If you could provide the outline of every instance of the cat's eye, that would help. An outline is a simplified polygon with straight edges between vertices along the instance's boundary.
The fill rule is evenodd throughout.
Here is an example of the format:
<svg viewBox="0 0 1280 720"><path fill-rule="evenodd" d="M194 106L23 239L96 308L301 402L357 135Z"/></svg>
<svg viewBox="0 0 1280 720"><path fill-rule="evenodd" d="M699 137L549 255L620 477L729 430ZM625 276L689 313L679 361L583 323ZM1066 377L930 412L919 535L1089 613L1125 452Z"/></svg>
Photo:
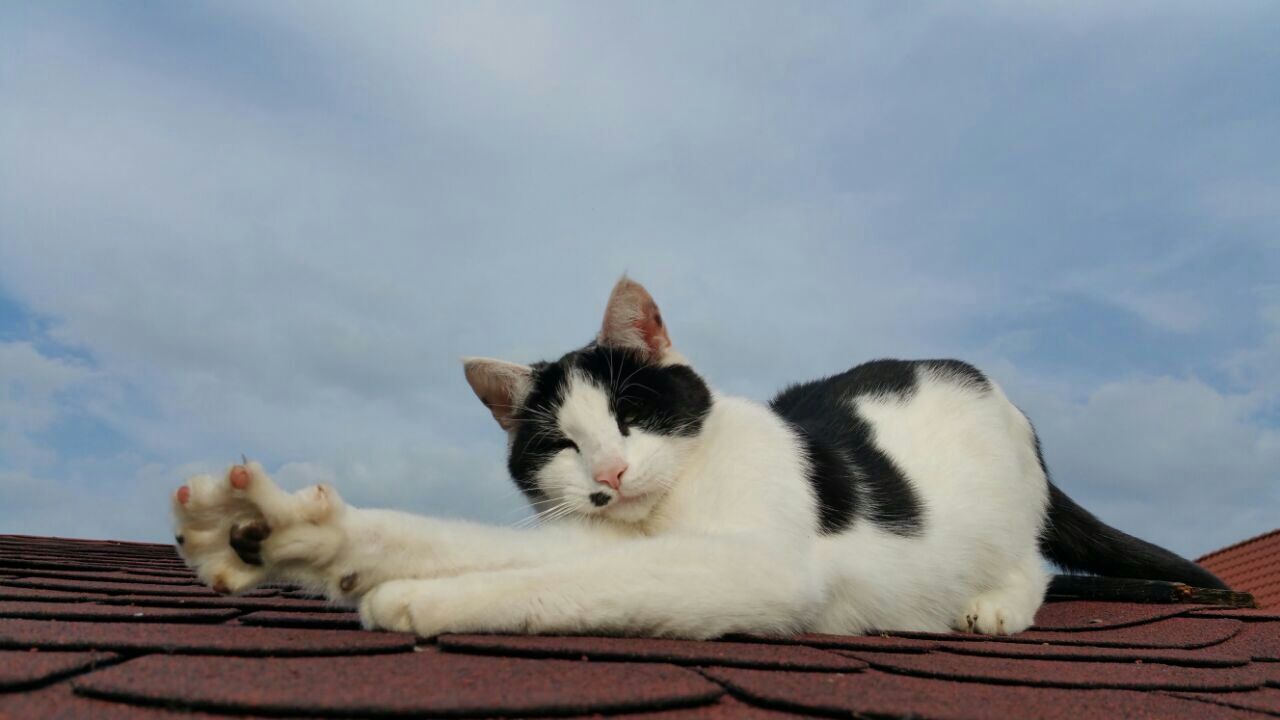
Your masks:
<svg viewBox="0 0 1280 720"><path fill-rule="evenodd" d="M571 449L576 452L580 453L580 449L574 441L567 438L557 443L557 449Z"/></svg>
<svg viewBox="0 0 1280 720"><path fill-rule="evenodd" d="M617 423L619 431L622 436L629 436L630 424L630 419L622 414L617 414Z"/></svg>

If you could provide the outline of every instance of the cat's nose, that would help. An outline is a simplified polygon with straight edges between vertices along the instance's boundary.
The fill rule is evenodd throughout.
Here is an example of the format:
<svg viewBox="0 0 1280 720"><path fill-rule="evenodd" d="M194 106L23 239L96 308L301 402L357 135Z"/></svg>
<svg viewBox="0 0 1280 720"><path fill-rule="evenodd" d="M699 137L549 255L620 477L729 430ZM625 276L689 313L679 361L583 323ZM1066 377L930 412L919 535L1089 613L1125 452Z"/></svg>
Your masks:
<svg viewBox="0 0 1280 720"><path fill-rule="evenodd" d="M593 477L596 482L610 487L617 492L620 488L623 473L628 469L628 465L624 462L609 465L595 472Z"/></svg>

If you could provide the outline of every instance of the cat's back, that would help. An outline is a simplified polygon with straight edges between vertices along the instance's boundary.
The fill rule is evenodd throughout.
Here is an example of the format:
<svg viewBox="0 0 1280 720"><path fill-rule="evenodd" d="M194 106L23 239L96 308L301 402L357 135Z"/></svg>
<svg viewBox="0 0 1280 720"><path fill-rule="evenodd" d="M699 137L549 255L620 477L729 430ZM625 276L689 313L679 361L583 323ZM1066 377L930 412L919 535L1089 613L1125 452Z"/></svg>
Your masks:
<svg viewBox="0 0 1280 720"><path fill-rule="evenodd" d="M840 447L856 456L866 449L888 450L891 444L910 456L917 443L933 444L934 451L922 454L937 456L938 440L956 441L962 445L976 437L1011 439L1019 443L1033 439L1031 427L1023 414L1008 400L999 386L973 365L956 359L930 359L916 360L880 359L858 365L841 373L817 380L791 385L772 399L769 408L806 435L811 444Z"/></svg>
<svg viewBox="0 0 1280 720"><path fill-rule="evenodd" d="M952 359L905 360L899 359L879 359L860 364L841 373L817 380L792 384L774 397L770 404L774 411L792 422L820 421L827 415L843 415L850 401L862 398L903 402L914 398L921 386L940 384L981 396L991 389L991 382L982 372L969 363Z"/></svg>

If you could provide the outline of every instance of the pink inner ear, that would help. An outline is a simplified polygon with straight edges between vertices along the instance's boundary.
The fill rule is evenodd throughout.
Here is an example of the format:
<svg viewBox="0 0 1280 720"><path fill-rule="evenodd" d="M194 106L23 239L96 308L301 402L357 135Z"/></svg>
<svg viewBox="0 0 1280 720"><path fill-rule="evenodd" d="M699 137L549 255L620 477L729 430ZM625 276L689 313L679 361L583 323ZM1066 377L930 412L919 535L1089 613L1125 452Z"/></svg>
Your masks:
<svg viewBox="0 0 1280 720"><path fill-rule="evenodd" d="M646 345L655 356L660 356L671 346L671 342L659 310L654 302L650 300L644 305L640 319L635 322L635 326L642 334Z"/></svg>
<svg viewBox="0 0 1280 720"><path fill-rule="evenodd" d="M606 309L604 325L599 338L602 344L643 350L654 360L660 360L670 348L672 344L660 312L654 300L641 285L624 276L615 286Z"/></svg>
<svg viewBox="0 0 1280 720"><path fill-rule="evenodd" d="M505 430L511 430L515 427L513 400L509 394L505 394L501 396L495 396L491 401L486 403L490 410L501 427Z"/></svg>
<svg viewBox="0 0 1280 720"><path fill-rule="evenodd" d="M476 389L477 394L503 429L509 430L514 426L513 413L513 399L509 389L497 382L492 382L485 387Z"/></svg>
<svg viewBox="0 0 1280 720"><path fill-rule="evenodd" d="M530 368L505 362L481 358L472 358L465 361L465 374L469 384L477 396L489 409L497 421L504 429L509 430L514 427L514 406L523 394L523 387L528 383Z"/></svg>

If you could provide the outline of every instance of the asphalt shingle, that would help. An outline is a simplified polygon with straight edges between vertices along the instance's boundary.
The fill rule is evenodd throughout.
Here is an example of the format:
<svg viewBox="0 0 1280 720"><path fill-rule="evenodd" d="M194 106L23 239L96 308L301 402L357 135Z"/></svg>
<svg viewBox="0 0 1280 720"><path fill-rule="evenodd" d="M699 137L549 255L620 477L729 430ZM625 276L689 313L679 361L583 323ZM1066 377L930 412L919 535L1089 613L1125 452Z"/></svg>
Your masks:
<svg viewBox="0 0 1280 720"><path fill-rule="evenodd" d="M283 656L288 655L347 655L404 651L414 647L414 637L406 634L324 630L243 627L234 625L190 625L163 623L134 624L10 619L0 619L0 648L75 649L101 649L109 651Z"/></svg>
<svg viewBox="0 0 1280 720"><path fill-rule="evenodd" d="M470 635L442 636L438 641L443 649L461 652L534 657L580 658L590 660L633 660L667 662L684 665L710 665L799 670L853 672L868 666L862 661L803 646L771 646L739 642L692 642L671 640L588 637Z"/></svg>
<svg viewBox="0 0 1280 720"><path fill-rule="evenodd" d="M200 658L152 655L79 678L73 683L79 693L110 699L227 712L255 712L292 715L328 714L361 715L372 713L463 716L560 715L664 708L711 703L724 693L721 687L692 672L666 664L598 663L445 654L428 650L403 654L333 658ZM351 682L356 677L369 682Z"/></svg>
<svg viewBox="0 0 1280 720"><path fill-rule="evenodd" d="M238 617L238 624L268 627L287 627L355 630L361 627L358 614L353 612L321 612L260 610Z"/></svg>
<svg viewBox="0 0 1280 720"><path fill-rule="evenodd" d="M1179 666L1155 662L1102 662L1074 659L1068 661L1027 658L1011 662L1009 658L953 654L944 652L925 655L881 654L855 654L878 669L900 674L960 681L1026 686L1095 689L1214 691L1219 692L1258 689L1265 682L1266 676L1257 664L1249 663L1227 669Z"/></svg>
<svg viewBox="0 0 1280 720"><path fill-rule="evenodd" d="M1189 649L1206 647L1219 644L1231 638L1239 632L1244 623L1229 619L1186 618L1176 617L1136 626L1127 626L1110 630L1082 631L1029 631L1001 638L1005 642L1137 648L1176 648ZM987 642L988 636L965 634L944 635L920 633L901 633L907 637L945 641Z"/></svg>
<svg viewBox="0 0 1280 720"><path fill-rule="evenodd" d="M848 716L852 714L880 717L918 717L939 720L1005 720L1012 717L1030 720L1078 720L1084 718L1164 719L1181 717L1202 720L1259 720L1259 716L1219 705L1157 693L1138 692L1130 690L1078 690L935 680L873 671L851 674L780 672L725 668L704 670L706 676L725 685L732 692L755 702L797 711Z"/></svg>
<svg viewBox="0 0 1280 720"><path fill-rule="evenodd" d="M219 623L238 616L238 612L230 609L192 609L102 605L90 603L44 602L22 601L0 601L0 618L135 622L192 622Z"/></svg>
<svg viewBox="0 0 1280 720"><path fill-rule="evenodd" d="M41 652L29 651L0 651L0 691L11 691L25 688L55 678L80 672L115 659L114 655L108 653L92 652Z"/></svg>

